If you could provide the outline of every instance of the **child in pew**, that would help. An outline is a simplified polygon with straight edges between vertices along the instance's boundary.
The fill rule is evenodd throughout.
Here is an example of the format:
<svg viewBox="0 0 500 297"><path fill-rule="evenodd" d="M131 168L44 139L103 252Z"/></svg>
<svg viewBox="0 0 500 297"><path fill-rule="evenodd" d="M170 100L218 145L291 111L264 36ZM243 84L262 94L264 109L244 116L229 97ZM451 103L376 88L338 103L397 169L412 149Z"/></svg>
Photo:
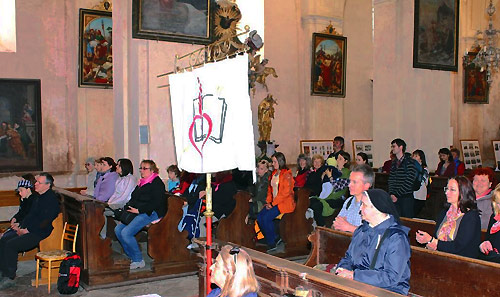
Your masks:
<svg viewBox="0 0 500 297"><path fill-rule="evenodd" d="M257 166L257 179L256 183L252 186L252 199L250 207L249 214L250 219L257 220L257 215L262 209L266 203L267 194L269 183L269 177L271 173L269 170L269 162L266 160L260 160Z"/></svg>
<svg viewBox="0 0 500 297"><path fill-rule="evenodd" d="M16 233L14 228L18 227L26 216L30 211L32 204L38 194L38 193L33 191L33 188L36 181L34 176L31 174L25 174L19 182L18 182L16 190L20 197L20 204L18 212L11 218L10 222L10 226L4 233L0 233L0 238L7 233Z"/></svg>
<svg viewBox="0 0 500 297"><path fill-rule="evenodd" d="M167 187L167 192L171 192L179 187L180 181L180 174L181 174L179 169L176 165L172 164L167 169L168 178Z"/></svg>
<svg viewBox="0 0 500 297"><path fill-rule="evenodd" d="M259 286L254 272L251 257L242 249L229 245L225 245L221 250L212 266L210 267L212 277L212 281L217 287L212 290L206 297L225 297L229 296L233 297L258 297Z"/></svg>
<svg viewBox="0 0 500 297"><path fill-rule="evenodd" d="M492 202L493 212L490 217L486 235L486 240L480 244L480 249L481 253L479 257L480 259L497 263L500 263L500 198L500 183L495 188L492 195Z"/></svg>

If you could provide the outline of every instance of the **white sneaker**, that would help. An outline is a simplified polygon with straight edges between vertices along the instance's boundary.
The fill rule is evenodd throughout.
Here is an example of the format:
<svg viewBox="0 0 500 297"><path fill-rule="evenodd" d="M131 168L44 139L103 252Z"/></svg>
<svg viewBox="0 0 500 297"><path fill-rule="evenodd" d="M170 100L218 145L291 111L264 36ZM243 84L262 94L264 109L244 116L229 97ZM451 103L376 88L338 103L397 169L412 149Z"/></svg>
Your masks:
<svg viewBox="0 0 500 297"><path fill-rule="evenodd" d="M146 261L142 260L139 262L132 262L130 265L130 270L138 269L141 268L145 267L145 262Z"/></svg>

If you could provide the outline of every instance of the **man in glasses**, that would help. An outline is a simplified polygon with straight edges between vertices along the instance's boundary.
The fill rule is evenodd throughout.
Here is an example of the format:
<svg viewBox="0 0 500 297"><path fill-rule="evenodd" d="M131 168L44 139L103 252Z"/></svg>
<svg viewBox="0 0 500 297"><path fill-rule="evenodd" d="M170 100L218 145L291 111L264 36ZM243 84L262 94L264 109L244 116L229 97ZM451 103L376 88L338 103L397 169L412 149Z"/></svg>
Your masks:
<svg viewBox="0 0 500 297"><path fill-rule="evenodd" d="M29 250L38 246L39 242L49 236L53 229L52 222L58 215L60 211L59 202L56 195L52 190L54 179L49 173L43 172L36 178L35 189L40 195L35 198L29 212L20 225L13 228L16 232L11 236L0 238L0 270L1 274L0 289L4 289L15 285L15 281L17 266L18 252Z"/></svg>

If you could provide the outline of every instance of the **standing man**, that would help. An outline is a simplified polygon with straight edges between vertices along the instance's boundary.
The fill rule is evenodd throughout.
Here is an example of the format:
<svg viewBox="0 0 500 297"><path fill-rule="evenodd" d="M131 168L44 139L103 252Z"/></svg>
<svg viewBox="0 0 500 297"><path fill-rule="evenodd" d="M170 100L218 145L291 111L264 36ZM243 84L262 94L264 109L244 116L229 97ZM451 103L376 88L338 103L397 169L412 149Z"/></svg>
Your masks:
<svg viewBox="0 0 500 297"><path fill-rule="evenodd" d="M388 183L389 194L391 195L392 200L395 204L400 216L411 218L414 216L414 209L413 186L414 181L417 175L417 170L410 154L405 154L406 148L406 142L398 137L391 142L391 148L393 153L396 157L391 166Z"/></svg>
<svg viewBox="0 0 500 297"><path fill-rule="evenodd" d="M332 226L333 229L352 233L357 227L361 225L362 219L360 212L362 198L364 194L363 193L369 189L373 185L375 177L373 169L368 164L356 165L350 174L349 181L349 191L352 196L345 200L345 201L340 212L336 218Z"/></svg>
<svg viewBox="0 0 500 297"><path fill-rule="evenodd" d="M28 214L24 219L19 226L12 227L16 232L9 236L5 236L0 239L0 271L2 275L0 282L0 290L10 287L15 285L15 281L17 266L18 252L23 251L30 250L38 245L40 241L44 239L50 235L53 229L52 222L58 215L60 211L59 203L56 195L52 190L54 179L49 173L43 172L36 178L35 189L40 195L35 198Z"/></svg>
<svg viewBox="0 0 500 297"><path fill-rule="evenodd" d="M342 152L343 152L344 144L344 138L340 136L336 136L334 139L333 146L333 151L328 157L328 159L332 158L336 159L338 155Z"/></svg>

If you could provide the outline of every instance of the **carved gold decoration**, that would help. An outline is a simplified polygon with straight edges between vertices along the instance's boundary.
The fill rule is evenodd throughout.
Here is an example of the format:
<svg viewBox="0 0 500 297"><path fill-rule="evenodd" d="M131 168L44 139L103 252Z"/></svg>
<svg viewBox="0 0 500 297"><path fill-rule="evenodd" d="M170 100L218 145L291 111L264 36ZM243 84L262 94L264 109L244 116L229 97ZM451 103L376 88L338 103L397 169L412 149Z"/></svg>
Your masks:
<svg viewBox="0 0 500 297"><path fill-rule="evenodd" d="M112 11L112 0L103 0L98 4L91 8L94 10L99 10L108 11Z"/></svg>
<svg viewBox="0 0 500 297"><path fill-rule="evenodd" d="M342 34L339 34L333 26L331 22L330 20L330 24L320 33L332 35L342 36Z"/></svg>
<svg viewBox="0 0 500 297"><path fill-rule="evenodd" d="M276 78L278 77L277 73L273 67L267 67L268 59L264 59L260 61L261 56L259 55L254 56L253 50L249 55L250 64L249 75L249 83L253 93L255 96L255 91L256 83L262 84L264 88L268 91L268 87L266 83L266 79L269 74Z"/></svg>
<svg viewBox="0 0 500 297"><path fill-rule="evenodd" d="M258 106L258 121L259 141L270 141L270 137L272 128L272 119L274 119L274 111L275 113L274 105L278 104L271 94L268 94L261 102Z"/></svg>

